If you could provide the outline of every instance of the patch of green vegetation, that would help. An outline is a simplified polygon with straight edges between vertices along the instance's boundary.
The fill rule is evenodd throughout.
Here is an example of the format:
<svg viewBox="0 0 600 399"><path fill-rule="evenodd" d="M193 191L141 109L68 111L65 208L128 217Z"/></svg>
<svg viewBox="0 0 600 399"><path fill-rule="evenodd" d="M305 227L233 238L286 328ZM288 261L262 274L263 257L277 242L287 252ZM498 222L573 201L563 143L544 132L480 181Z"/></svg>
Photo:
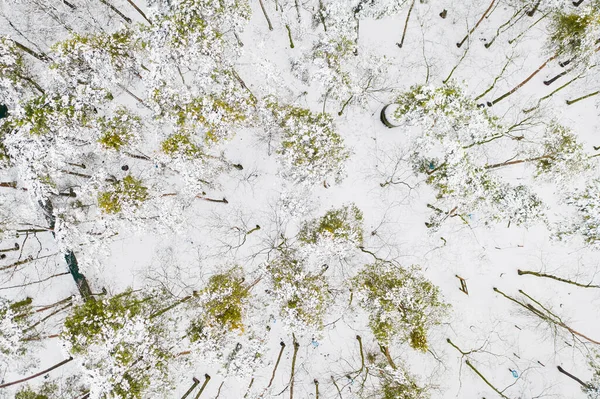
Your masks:
<svg viewBox="0 0 600 399"><path fill-rule="evenodd" d="M189 134L185 133L175 133L163 141L161 144L162 151L166 154L172 156L179 154L183 155L187 158L192 159L203 155L202 150L196 144L192 142Z"/></svg>
<svg viewBox="0 0 600 399"><path fill-rule="evenodd" d="M328 210L323 217L305 223L300 230L298 237L301 242L315 244L322 237L330 237L334 239L340 239L354 242L358 246L362 245L363 239L363 230L362 226L363 216L362 211L354 204L350 204L337 209Z"/></svg>
<svg viewBox="0 0 600 399"><path fill-rule="evenodd" d="M270 275L275 294L279 293L287 298L282 313L290 315L294 318L307 325L321 327L323 322L323 318L330 298L329 287L326 279L322 273L318 274L313 274L307 273L302 262L296 258L295 254L289 250L283 250L274 261L269 264L267 269Z"/></svg>
<svg viewBox="0 0 600 399"><path fill-rule="evenodd" d="M57 188L56 182L53 180L51 176L47 174L48 175L43 175L39 177L39 181L43 184L53 188Z"/></svg>
<svg viewBox="0 0 600 399"><path fill-rule="evenodd" d="M477 103L463 92L460 87L450 82L450 83L434 88L422 85L417 85L413 86L407 91L399 95L394 102L398 106L394 112L394 117L400 120L410 114L420 114L424 115L441 114L450 119L453 126L457 128L469 123L473 115L477 113L483 115L491 127L499 127L497 117L488 114L487 110L478 108Z"/></svg>
<svg viewBox="0 0 600 399"><path fill-rule="evenodd" d="M151 377L160 379L162 383L168 383L168 366L174 355L162 342L167 332L164 322L154 317L164 306L164 298L158 293L140 294L129 289L120 294L109 298L89 300L74 308L71 314L66 319L61 337L70 344L70 352L74 355L86 356L90 346L105 345L112 349L107 353L110 358L109 363L124 370L122 374L111 375L107 380L110 386L105 388L104 397L127 399L142 399L148 396L146 392L151 385ZM136 326L142 326L139 321L143 321L144 334L120 337L120 332L124 329L131 329L134 322ZM104 358L95 359L87 358L91 361L84 366L90 368L103 367Z"/></svg>
<svg viewBox="0 0 600 399"><path fill-rule="evenodd" d="M307 109L286 105L280 105L272 99L267 99L267 108L271 111L282 131L281 147L277 152L290 158L293 165L308 168L338 169L349 156L343 144L343 140L334 129L332 116L325 113L314 113Z"/></svg>
<svg viewBox="0 0 600 399"><path fill-rule="evenodd" d="M319 43L313 51L314 58L321 58L325 60L329 68L331 68L341 73L342 69L343 61L348 57L354 54L356 47L355 42L345 36L341 36L333 41L325 43Z"/></svg>
<svg viewBox="0 0 600 399"><path fill-rule="evenodd" d="M237 267L225 273L211 276L206 287L203 291L210 299L204 304L206 315L205 325L212 327L215 326L228 330L234 330L238 329L243 331L243 310L249 296L249 291L245 284L241 268Z"/></svg>
<svg viewBox="0 0 600 399"><path fill-rule="evenodd" d="M187 335L191 342L195 342L203 340L207 337L206 328L205 324L200 320L192 320L189 327L187 329Z"/></svg>
<svg viewBox="0 0 600 399"><path fill-rule="evenodd" d="M133 377L131 372L125 372L122 377L122 381L119 383L114 385L111 393L115 395L115 397L123 399L143 399L145 391L150 385L151 381L148 375L137 376Z"/></svg>
<svg viewBox="0 0 600 399"><path fill-rule="evenodd" d="M116 331L122 328L127 319L142 314L144 309L143 304L146 300L138 298L130 289L118 295L107 299L86 301L82 305L74 307L71 315L67 317L64 323L64 327L62 337L71 343L73 353L80 353L85 351L88 345L94 342L102 333L104 328L108 327Z"/></svg>
<svg viewBox="0 0 600 399"><path fill-rule="evenodd" d="M412 348L419 350L423 352L426 352L428 348L427 337L426 331L424 330L423 326L419 325L414 329L410 333L410 339L409 343Z"/></svg>
<svg viewBox="0 0 600 399"><path fill-rule="evenodd" d="M18 313L28 310L30 310L32 302L32 298L30 297L25 298L25 299L11 303L8 307L14 312L20 312Z"/></svg>
<svg viewBox="0 0 600 399"><path fill-rule="evenodd" d="M365 266L361 272L353 279L353 288L362 296L361 303L364 308L370 312L369 319L371 328L378 341L386 344L395 337L408 342L411 347L421 351L427 351L427 330L431 325L439 324L449 305L442 302L438 288L422 276L417 266L406 269L380 260L375 263Z"/></svg>
<svg viewBox="0 0 600 399"><path fill-rule="evenodd" d="M18 83L25 75L25 65L22 52L18 49L13 41L6 37L0 37L0 54L4 55L0 59L0 75L10 80L14 84ZM0 104L0 119L6 116L7 109L4 105Z"/></svg>
<svg viewBox="0 0 600 399"><path fill-rule="evenodd" d="M122 107L116 110L115 115L111 118L101 117L97 120L101 132L98 142L108 149L112 149L118 151L124 146L130 143L134 136L134 132L141 124L141 118L131 114L126 108Z"/></svg>
<svg viewBox="0 0 600 399"><path fill-rule="evenodd" d="M79 109L75 108L75 98L71 97L50 97L46 95L41 95L30 100L23 105L24 115L19 118L13 118L11 121L12 126L18 128L27 127L31 135L43 135L49 133L55 129L60 127L62 123L73 125L86 126L88 119L88 114L92 111L87 106Z"/></svg>
<svg viewBox="0 0 600 399"><path fill-rule="evenodd" d="M584 153L582 144L577 139L576 135L566 127L558 124L552 124L546 133L543 144L543 158L536 161L536 171L538 176L550 172L554 169L558 162L566 160L568 164L565 166L574 171L582 171L588 167L587 157Z"/></svg>
<svg viewBox="0 0 600 399"><path fill-rule="evenodd" d="M197 125L204 127L205 131L204 141L209 144L218 142L221 138L223 126L234 125L244 122L247 118L245 111L250 104L248 99L244 99L237 101L232 101L212 95L197 97L181 106L174 107L178 126L189 129ZM210 116L215 114L220 115L217 122Z"/></svg>
<svg viewBox="0 0 600 399"><path fill-rule="evenodd" d="M53 383L44 382L38 391L34 391L31 387L27 386L22 388L17 392L15 394L15 399L55 399L58 392L58 386Z"/></svg>
<svg viewBox="0 0 600 399"><path fill-rule="evenodd" d="M591 25L600 24L600 15L592 13L581 14L562 12L557 12L553 14L550 26L550 43L557 48L558 54L565 54L576 55L580 48L583 41L586 40L586 34Z"/></svg>
<svg viewBox="0 0 600 399"><path fill-rule="evenodd" d="M77 59L80 66L84 65L86 61L83 54L90 49L99 50L110 55L112 65L119 71L124 70L127 64L133 62L132 50L143 47L138 35L134 35L132 31L124 29L111 33L92 34L90 35L72 34L71 38L58 42L52 46L52 50L57 53L63 55L68 55ZM54 65L54 67L61 67L61 65Z"/></svg>
<svg viewBox="0 0 600 399"><path fill-rule="evenodd" d="M430 397L427 393L426 389L420 387L411 379L407 377L406 381L400 382L390 377L384 377L381 387L381 399L424 399Z"/></svg>
<svg viewBox="0 0 600 399"><path fill-rule="evenodd" d="M148 191L147 187L143 186L141 180L137 179L130 175L128 175L118 182L114 183L109 191L100 192L98 196L98 206L104 213L113 214L119 213L122 209L123 204L126 203L135 206L139 206L140 204L148 199Z"/></svg>

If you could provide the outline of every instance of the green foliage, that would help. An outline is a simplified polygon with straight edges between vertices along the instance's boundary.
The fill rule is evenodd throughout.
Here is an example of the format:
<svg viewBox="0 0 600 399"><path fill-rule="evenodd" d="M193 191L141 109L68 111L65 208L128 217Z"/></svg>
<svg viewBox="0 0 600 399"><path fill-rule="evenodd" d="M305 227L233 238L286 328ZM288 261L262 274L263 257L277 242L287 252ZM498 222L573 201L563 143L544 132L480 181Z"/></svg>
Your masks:
<svg viewBox="0 0 600 399"><path fill-rule="evenodd" d="M410 339L409 343L412 348L419 350L423 352L426 352L428 348L426 331L421 324L414 329L410 333Z"/></svg>
<svg viewBox="0 0 600 399"><path fill-rule="evenodd" d="M363 227L362 229L363 216L362 211L354 204L350 204L337 209L333 209L326 212L321 218L315 219L305 223L301 228L298 237L301 242L315 244L321 237L326 238L330 237L336 240L341 240L350 241L358 246L362 245L363 239Z"/></svg>
<svg viewBox="0 0 600 399"><path fill-rule="evenodd" d="M187 335L191 342L197 342L205 339L207 335L206 331L206 327L203 321L197 319L190 321L190 325L187 329Z"/></svg>
<svg viewBox="0 0 600 399"><path fill-rule="evenodd" d="M131 114L125 107L121 107L116 110L115 114L112 118L100 117L97 121L101 132L98 142L108 149L112 149L118 151L124 146L130 143L134 136L134 131L140 127L141 123L141 118Z"/></svg>
<svg viewBox="0 0 600 399"><path fill-rule="evenodd" d="M161 114L170 116L177 125L174 129L178 132L173 136L181 143L168 142L167 147L163 147L164 152L179 150L175 145L180 144L185 146L184 151L197 151L191 144L194 138L208 145L221 142L231 136L231 130L247 122L250 114L249 110L253 107L255 101L249 93L236 88L232 90L231 72L215 70L213 74L214 83L222 88L218 94L208 94L191 98L183 97L176 93L158 88L154 89L150 98L163 110Z"/></svg>
<svg viewBox="0 0 600 399"><path fill-rule="evenodd" d="M17 48L13 41L6 37L0 37L0 76L9 79L14 85L18 82L24 74L25 65L22 54Z"/></svg>
<svg viewBox="0 0 600 399"><path fill-rule="evenodd" d="M440 298L439 289L424 277L416 266L406 269L387 262L378 261L365 267L353 280L353 286L355 290L361 297L361 305L370 312L369 318L371 329L378 340L383 343L387 343L396 336L403 341L408 341L413 348L423 351L427 350L427 331L430 326L440 323L448 307Z"/></svg>
<svg viewBox="0 0 600 399"><path fill-rule="evenodd" d="M186 104L178 111L177 118L178 125L182 127L189 125L193 126L199 124L205 128L205 136L204 140L207 144L219 142L220 138L220 130L223 125L234 125L242 122L246 120L246 115L245 111L248 104L244 101L238 102L234 102L214 96L197 97ZM219 117L216 122L209 116L217 114Z"/></svg>
<svg viewBox="0 0 600 399"><path fill-rule="evenodd" d="M557 12L552 15L552 19L550 25L550 45L556 49L557 53L575 56L580 51L582 43L586 38L588 31L594 26L600 24L600 15L596 13L583 13L583 14L563 12Z"/></svg>
<svg viewBox="0 0 600 399"><path fill-rule="evenodd" d="M107 327L115 331L121 329L128 318L143 314L148 308L148 300L138 297L130 289L120 294L107 299L86 301L82 305L74 307L73 311L70 316L65 319L62 335L64 339L71 343L73 353L80 353L85 351L87 346L95 342L103 333L103 329Z"/></svg>
<svg viewBox="0 0 600 399"><path fill-rule="evenodd" d="M211 276L206 287L203 292L209 299L204 303L204 307L206 314L205 325L212 327L218 327L227 330L234 330L238 329L243 331L243 310L249 296L249 289L245 286L241 267L236 267L225 273Z"/></svg>
<svg viewBox="0 0 600 399"><path fill-rule="evenodd" d="M171 352L172 344L168 340L168 333L164 321L153 315L159 314L165 298L158 293L138 294L129 289L121 294L105 299L89 300L73 309L72 313L66 318L61 336L69 344L70 352L85 359L84 366L101 373L105 371L110 387L103 387L105 397L128 399L142 399L147 397L146 392L156 380L160 382L159 389L168 383L168 365L174 356ZM104 346L109 357L98 357L95 351ZM104 367L115 367L124 371L113 375Z"/></svg>
<svg viewBox="0 0 600 399"><path fill-rule="evenodd" d="M92 111L87 107L79 108L75 106L76 99L70 96L64 97L41 95L30 100L23 105L24 114L11 120L12 127L29 129L29 133L33 135L44 135L62 127L63 124L70 125L77 125L82 126L86 124L88 120L88 114Z"/></svg>
<svg viewBox="0 0 600 399"><path fill-rule="evenodd" d="M150 377L144 374L141 378L138 376L134 377L131 373L125 372L122 377L123 380L122 383L115 385L111 393L115 395L116 398L129 399L143 399L145 390L148 388L151 382Z"/></svg>
<svg viewBox="0 0 600 399"><path fill-rule="evenodd" d="M148 189L142 185L142 181L137 179L130 175L128 175L118 182L114 183L109 191L100 192L98 196L98 206L104 213L113 214L121 212L123 204L127 204L136 207L146 200L148 199Z"/></svg>
<svg viewBox="0 0 600 399"><path fill-rule="evenodd" d="M354 41L344 36L339 37L335 37L335 39L330 42L322 42L317 45L314 50L313 55L315 59L320 58L325 60L328 67L340 73L342 72L343 62L346 58L354 54L356 49L356 45Z"/></svg>
<svg viewBox="0 0 600 399"><path fill-rule="evenodd" d="M111 64L117 71L121 71L127 68L133 61L132 51L142 46L137 37L129 30L122 30L112 33L105 33L85 35L73 34L71 38L57 43L52 46L52 50L62 56L67 56L73 59L77 66L85 68L87 55L91 52L101 51L109 55ZM63 65L55 65L59 67L63 67Z"/></svg>
<svg viewBox="0 0 600 399"><path fill-rule="evenodd" d="M295 321L299 321L308 326L321 327L330 297L328 282L322 273L312 274L307 272L302 261L298 259L292 250L282 250L277 258L267 266L273 287L273 292L282 304L282 315L291 317Z"/></svg>
<svg viewBox="0 0 600 399"><path fill-rule="evenodd" d="M167 26L170 33L168 40L171 47L181 49L192 46L198 46L205 51L210 51L211 48L220 46L223 39L223 30L228 28L218 23L222 16L236 17L242 20L250 18L251 8L247 0L240 0L232 2L227 2L207 0L182 0L177 3L177 7L173 7L170 13L162 15L158 18L157 26Z"/></svg>
<svg viewBox="0 0 600 399"><path fill-rule="evenodd" d="M14 302L9 305L9 307L13 312L17 312L21 313L22 312L31 310L32 298L28 297L24 299L23 300Z"/></svg>
<svg viewBox="0 0 600 399"><path fill-rule="evenodd" d="M496 117L489 115L485 109L479 109L476 102L465 94L460 87L451 82L442 86L433 88L428 86L420 85L411 86L410 90L401 94L396 98L395 102L398 106L392 115L400 121L406 118L411 119L418 115L432 116L437 115L443 115L451 126L456 129L469 124L474 114L482 115L491 127L498 127L498 121Z"/></svg>
<svg viewBox="0 0 600 399"><path fill-rule="evenodd" d="M31 387L27 386L20 389L15 395L14 399L51 399L58 398L58 386L53 383L44 382L42 386L35 392Z"/></svg>
<svg viewBox="0 0 600 399"><path fill-rule="evenodd" d="M404 382L399 382L389 376L383 378L381 386L381 399L424 399L429 397L426 389L419 387L412 379L408 378Z"/></svg>
<svg viewBox="0 0 600 399"><path fill-rule="evenodd" d="M173 156L180 154L187 158L192 159L202 155L201 149L195 144L191 140L189 134L183 133L175 133L166 139L161 143L161 147L163 152L168 155Z"/></svg>
<svg viewBox="0 0 600 399"><path fill-rule="evenodd" d="M272 113L282 132L281 145L277 152L283 156L292 166L300 168L310 174L325 178L329 174L335 175L336 181L340 181L343 163L350 155L345 148L342 139L334 129L333 120L329 114L323 113L314 113L307 109L286 105L280 105L272 99L267 99L267 107Z"/></svg>
<svg viewBox="0 0 600 399"><path fill-rule="evenodd" d="M568 178L570 173L575 173L583 171L589 167L589 162L583 149L583 145L578 141L577 137L571 130L564 126L555 123L550 125L543 138L542 147L542 155L544 158L539 159L535 162L536 170L536 174L539 176L555 171Z"/></svg>
<svg viewBox="0 0 600 399"><path fill-rule="evenodd" d="M50 175L46 174L46 175L39 176L38 179L42 184L50 187L56 189L57 187L56 183L52 177Z"/></svg>

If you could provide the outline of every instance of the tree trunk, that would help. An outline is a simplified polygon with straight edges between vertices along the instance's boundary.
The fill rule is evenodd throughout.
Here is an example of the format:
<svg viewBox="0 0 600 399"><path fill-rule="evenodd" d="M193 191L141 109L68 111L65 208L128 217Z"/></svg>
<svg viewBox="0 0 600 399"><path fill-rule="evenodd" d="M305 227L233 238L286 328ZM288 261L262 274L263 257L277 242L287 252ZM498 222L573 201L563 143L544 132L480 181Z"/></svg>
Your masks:
<svg viewBox="0 0 600 399"><path fill-rule="evenodd" d="M18 384L24 382L28 381L35 378L43 375L55 369L60 367L74 359L71 356L70 358L62 361L49 368L28 377L15 381L7 383L1 384L0 383L0 388L3 388Z"/></svg>
<svg viewBox="0 0 600 399"><path fill-rule="evenodd" d="M204 197L200 195L196 195L196 198L211 202L214 202L228 204L228 202L226 198L221 199L221 200Z"/></svg>
<svg viewBox="0 0 600 399"><path fill-rule="evenodd" d="M152 23L147 17L143 11L132 1L134 0L127 0L130 5L151 25L152 25Z"/></svg>
<svg viewBox="0 0 600 399"><path fill-rule="evenodd" d="M492 101L487 103L488 106L491 107L502 100L511 95L518 90L528 82L543 69L544 69L549 62L555 59L558 55L554 55L547 60L535 71L523 81L512 89L503 95Z"/></svg>
<svg viewBox="0 0 600 399"><path fill-rule="evenodd" d="M273 370L271 378L267 387L267 388L271 386L273 381L275 377L276 371L280 362L282 355L286 345L285 344L282 340L280 343L281 348L280 349L280 350L276 363Z"/></svg>
<svg viewBox="0 0 600 399"><path fill-rule="evenodd" d="M527 32L536 25L548 15L550 13L546 13L539 18L533 23L529 26L522 32L514 38L509 40L508 41L509 44L513 44L512 43L520 38Z"/></svg>
<svg viewBox="0 0 600 399"><path fill-rule="evenodd" d="M395 370L397 369L397 367L394 362L390 354L389 349L387 346L380 345L380 351L383 353L387 360L390 366Z"/></svg>
<svg viewBox="0 0 600 399"><path fill-rule="evenodd" d="M11 286L4 287L0 288L0 290L5 290L9 289L20 288L44 282L56 277L63 276L71 273L69 272L62 272L64 273L60 273L52 275L43 279L30 282Z"/></svg>
<svg viewBox="0 0 600 399"><path fill-rule="evenodd" d="M582 284L571 280L565 279L548 274L541 273L530 271L524 271L519 269L518 271L518 275L533 275L538 277L554 279L554 280L566 283L585 288L600 288L600 285L588 284Z"/></svg>
<svg viewBox="0 0 600 399"><path fill-rule="evenodd" d="M470 362L468 359L464 361L485 383L504 399L510 399L506 396L486 379Z"/></svg>
<svg viewBox="0 0 600 399"><path fill-rule="evenodd" d="M290 44L290 48L294 49L293 48L295 47L294 44L292 37L291 30L288 24L285 25L285 26L288 33L288 36Z"/></svg>
<svg viewBox="0 0 600 399"><path fill-rule="evenodd" d="M293 399L294 382L295 380L294 376L295 374L295 368L296 364L297 354L299 347L299 343L294 339L294 350L293 354L291 371L290 380L290 399Z"/></svg>
<svg viewBox="0 0 600 399"><path fill-rule="evenodd" d="M211 376L207 374L205 374L205 380L198 393L195 397L195 399L199 399L204 390L211 378Z"/></svg>
<svg viewBox="0 0 600 399"><path fill-rule="evenodd" d="M468 33L463 39L462 41L456 44L459 49L464 43L472 34L477 28L491 10L494 5L496 0L492 0L489 6L481 17L476 24Z"/></svg>
<svg viewBox="0 0 600 399"><path fill-rule="evenodd" d="M398 43L397 44L399 48L402 48L405 38L407 30L408 23L416 0L413 0L409 8L404 27L403 32L401 39L402 40Z"/></svg>
<svg viewBox="0 0 600 399"><path fill-rule="evenodd" d="M569 377L577 382L584 387L589 389L590 387L589 385L585 383L580 379L566 371L560 366L557 366L558 371Z"/></svg>
<svg viewBox="0 0 600 399"><path fill-rule="evenodd" d="M114 12L118 15L126 22L129 24L131 24L132 20L128 17L124 15L121 11L108 2L108 0L99 0L100 2L104 4L108 7Z"/></svg>
<svg viewBox="0 0 600 399"><path fill-rule="evenodd" d="M12 264L0 267L0 271L15 268L18 266L37 260L43 259L57 255L59 253L55 253L55 254L48 255L41 257L37 258L29 257L23 260L12 263Z"/></svg>
<svg viewBox="0 0 600 399"><path fill-rule="evenodd" d="M546 86L548 86L553 83L560 78L568 73L570 71L564 71L550 79L547 80L543 82Z"/></svg>
<svg viewBox="0 0 600 399"><path fill-rule="evenodd" d="M600 91L596 91L592 93L591 93L575 99L573 100L566 100L566 104L569 105L571 105L577 102L594 96L600 94Z"/></svg>
<svg viewBox="0 0 600 399"><path fill-rule="evenodd" d="M527 12L527 14L529 17L533 17L533 16L537 10L541 2L541 0L538 0L537 2L529 12Z"/></svg>
<svg viewBox="0 0 600 399"><path fill-rule="evenodd" d="M35 58L43 62L49 62L50 60L45 54L41 54L34 51L19 42L12 39L11 38L12 41L18 48L34 57Z"/></svg>
<svg viewBox="0 0 600 399"><path fill-rule="evenodd" d="M259 0L259 3L262 11L268 24L268 28L271 32L273 29L273 27L270 20L263 2L263 0Z"/></svg>
<svg viewBox="0 0 600 399"><path fill-rule="evenodd" d="M18 251L20 248L19 244L17 243L16 242L12 248L2 249L0 249L0 252L7 252Z"/></svg>
<svg viewBox="0 0 600 399"><path fill-rule="evenodd" d="M524 12L523 14L524 8L520 8L522 9L517 10L509 20L503 24L499 26L499 27L496 32L496 33L492 39L484 44L484 48L489 48L495 41L498 36L502 33L509 29L521 19L525 14ZM508 26L508 28L504 30L502 29Z"/></svg>
<svg viewBox="0 0 600 399"><path fill-rule="evenodd" d="M525 159L521 159L517 160L494 164L485 166L485 169L492 169L500 167L513 165L522 163L531 162L543 159L552 158L552 156L550 155L545 155L543 156Z"/></svg>
<svg viewBox="0 0 600 399"><path fill-rule="evenodd" d="M190 299L195 295L195 291L193 295L189 295L179 300L173 304L154 313L149 316L149 319L152 319L161 315L181 304L188 301Z"/></svg>

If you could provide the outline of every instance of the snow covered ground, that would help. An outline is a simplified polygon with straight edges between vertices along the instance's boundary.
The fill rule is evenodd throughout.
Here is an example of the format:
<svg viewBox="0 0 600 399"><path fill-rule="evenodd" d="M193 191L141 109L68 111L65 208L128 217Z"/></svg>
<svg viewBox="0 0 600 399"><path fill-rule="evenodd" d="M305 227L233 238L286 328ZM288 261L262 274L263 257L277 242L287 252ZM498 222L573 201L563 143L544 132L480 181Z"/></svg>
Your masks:
<svg viewBox="0 0 600 399"><path fill-rule="evenodd" d="M471 99L494 87L476 102L493 101L522 82L554 54L546 47L549 17L528 28L560 1L543 1L534 16L510 17L537 2L500 0L490 1L299 1L299 22L294 1L263 1L274 30L269 30L259 1L251 1L252 15L246 27L237 33L241 54L232 65L253 96L263 99L270 95L295 106L330 114L350 156L345 163L344 179L338 184L330 176L308 185L286 179L265 125L243 126L219 149L227 160L244 166L219 175L205 197L227 200L227 204L198 200L180 203L155 202L167 227L136 227L126 219L116 222L118 235L103 237L101 244L86 246L65 233L63 242L46 233L3 239L2 249L18 242L25 250L9 252L0 267L28 256L58 255L34 262L17 272L1 269L0 295L12 301L31 296L35 305L50 304L80 292L68 274L23 287L9 288L67 271L61 251L72 248L94 294L105 288L110 297L128 289L164 288L177 299L204 289L211 276L241 264L253 297L245 313L247 329L229 334L220 348L194 347L185 339L174 340L181 355L168 366L174 385L161 395L150 391L140 397L181 398L197 377L202 385L205 373L211 376L201 398L291 397L291 381L295 398L412 398L408 396L383 396L361 365L361 347L369 368L385 367L386 360L368 322L369 315L347 283L360 268L379 258L405 266L418 265L451 307L441 323L428 329L428 351L418 351L395 339L388 348L396 365L409 371L432 398L598 398L598 391L584 394L579 383L558 371L557 365L587 383L594 377L590 363L600 344L600 307L598 250L575 235L559 242L552 233L555 224L572 216L574 210L560 201L562 195L597 176L597 161L583 171L536 180L530 163L495 169L492 174L511 184L526 184L545 202L547 218L519 226L507 220L490 221L489 207L460 211L460 216L448 216L437 229L426 227L437 200L423 173L415 174L409 162L415 140L444 123L387 128L380 120L380 110L414 85L442 86L448 76ZM526 122L510 133L526 138L486 146L476 156L485 166L512 160L516 148L554 119L571 129L588 155L596 154L598 119L596 96L567 106L566 102L597 90L598 81L590 64L573 70L549 86L542 82L566 70L555 59L512 95L485 110L505 127ZM268 281L266 265L272 261L284 236L295 244L302 223L353 202L364 213L362 248L325 244L307 250L313 274L325 263L331 298L325 308L322 328L294 328L279 312ZM360 20L357 54L340 60L351 81L349 92L329 90L331 71L308 57L324 32L314 7L322 2L332 9L331 20L360 3L385 11L380 18L368 16ZM27 215L44 221L35 194L21 167L0 170L2 181L16 181L29 192L0 187L2 215ZM186 179L158 173L143 160L107 155L108 171L121 179L129 173L152 182L155 192L185 191ZM15 364L0 364L1 380L9 382L44 369L70 356L62 338L43 339L23 358L38 357L37 364L26 371ZM86 358L73 355L74 361L30 382L33 388L45 380L65 381L68 376L82 374ZM141 152L150 155L163 139L159 127L147 130ZM43 324L41 336L60 333L69 308ZM522 112L581 72L584 76L545 100L531 113ZM150 119L152 113L121 92L118 100ZM173 331L185 324L190 313L178 307L173 312ZM145 22L124 0L111 2L140 24ZM517 274L518 270L544 273L580 283L583 287L540 276ZM238 342L244 342L244 358L225 357ZM13 398L20 385L0 389L0 398ZM8 19L0 23L1 31L19 40ZM1 12L13 18L18 7L7 0ZM146 100L147 91L139 81L131 89ZM252 341L260 350L259 362L250 357ZM457 45L482 17L481 22L459 49ZM553 315L554 323L524 303ZM281 341L286 344L275 374ZM107 29L116 30L123 22L111 21ZM462 292L459 276L465 280L469 294ZM36 21L24 21L30 35ZM299 345L293 372L294 341ZM504 28L489 48L483 46ZM340 32L354 32L354 26L344 26ZM398 46L406 22L404 45ZM94 379L83 379L88 390ZM371 365L368 353L378 359ZM126 162L129 172L119 169ZM88 162L99 162L103 154Z"/></svg>

